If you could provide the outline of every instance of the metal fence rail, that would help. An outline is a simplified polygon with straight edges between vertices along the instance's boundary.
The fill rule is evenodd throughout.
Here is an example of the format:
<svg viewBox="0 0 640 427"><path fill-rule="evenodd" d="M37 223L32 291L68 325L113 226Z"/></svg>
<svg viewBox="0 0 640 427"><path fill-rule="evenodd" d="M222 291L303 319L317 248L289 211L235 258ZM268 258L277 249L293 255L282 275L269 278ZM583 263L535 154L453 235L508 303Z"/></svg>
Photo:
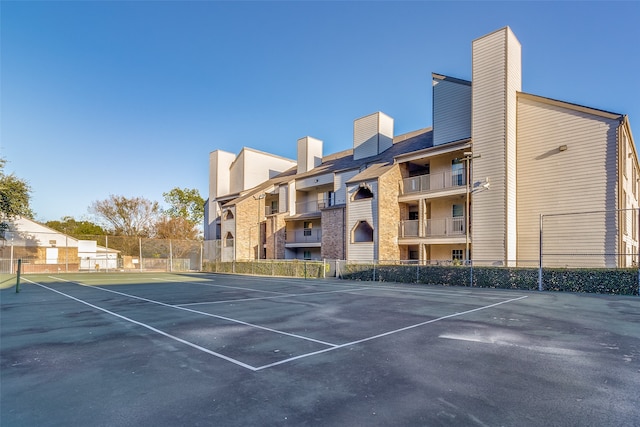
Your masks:
<svg viewBox="0 0 640 427"><path fill-rule="evenodd" d="M201 271L203 256L203 241L152 239L136 237L100 235L89 235L74 237L67 236L61 233L33 233L5 232L4 244L0 248L0 272L15 274L17 260L21 259L24 273L44 273L90 271L169 271Z"/></svg>

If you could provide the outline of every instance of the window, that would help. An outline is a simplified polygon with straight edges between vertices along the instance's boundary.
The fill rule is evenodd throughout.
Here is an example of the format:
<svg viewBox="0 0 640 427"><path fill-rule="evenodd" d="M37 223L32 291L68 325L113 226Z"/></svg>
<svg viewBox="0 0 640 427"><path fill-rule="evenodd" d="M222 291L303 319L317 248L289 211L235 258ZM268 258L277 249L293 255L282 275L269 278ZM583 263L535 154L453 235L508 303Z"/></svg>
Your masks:
<svg viewBox="0 0 640 427"><path fill-rule="evenodd" d="M463 250L461 249L453 249L452 252L452 260L462 260L463 258Z"/></svg>
<svg viewBox="0 0 640 427"><path fill-rule="evenodd" d="M229 231L225 236L224 243L224 247L233 247L234 245L234 240L233 236Z"/></svg>
<svg viewBox="0 0 640 427"><path fill-rule="evenodd" d="M303 254L303 259L307 260L311 260L311 251L304 251Z"/></svg>
<svg viewBox="0 0 640 427"><path fill-rule="evenodd" d="M311 236L312 234L312 223L310 222L304 222L303 225L303 235L306 236Z"/></svg>
<svg viewBox="0 0 640 427"><path fill-rule="evenodd" d="M453 204L452 207L452 215L453 219L452 222L453 232L458 233L462 233L464 230L464 206L461 204Z"/></svg>
<svg viewBox="0 0 640 427"><path fill-rule="evenodd" d="M464 178L464 164L462 160L456 158L452 160L451 176L452 178L452 186L461 186L465 185Z"/></svg>
<svg viewBox="0 0 640 427"><path fill-rule="evenodd" d="M418 211L411 211L410 210L408 219L411 220L418 220L418 215L419 215Z"/></svg>
<svg viewBox="0 0 640 427"><path fill-rule="evenodd" d="M327 207L334 206L335 204L335 195L334 191L328 191L326 194L326 205Z"/></svg>
<svg viewBox="0 0 640 427"><path fill-rule="evenodd" d="M270 209L271 214L278 213L278 200L274 200L270 202L272 203L271 204Z"/></svg>
<svg viewBox="0 0 640 427"><path fill-rule="evenodd" d="M373 198L373 194L372 192L369 188L365 186L361 186L355 194L353 198L353 200L357 200L368 199Z"/></svg>
<svg viewBox="0 0 640 427"><path fill-rule="evenodd" d="M373 242L373 229L366 220L362 220L358 222L353 231L353 242L357 243L366 242Z"/></svg>

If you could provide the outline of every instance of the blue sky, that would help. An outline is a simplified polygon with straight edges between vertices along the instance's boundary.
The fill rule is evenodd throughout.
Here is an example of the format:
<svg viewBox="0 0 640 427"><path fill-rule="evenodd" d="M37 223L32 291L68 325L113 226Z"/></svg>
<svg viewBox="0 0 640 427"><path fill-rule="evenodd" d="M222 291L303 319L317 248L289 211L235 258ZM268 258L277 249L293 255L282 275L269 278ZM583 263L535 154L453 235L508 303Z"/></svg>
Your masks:
<svg viewBox="0 0 640 427"><path fill-rule="evenodd" d="M237 153L245 146L295 159L297 138L309 135L324 141L325 155L352 147L353 119L381 110L395 119L395 134L431 126L431 72L471 80L471 41L508 24L521 42L523 52L523 91L627 115L640 139L640 2L222 2L196 1L0 2L0 155L8 160L7 171L27 180L33 189L32 204L38 220L47 221L68 215L89 220L88 205L112 194L163 201L162 193L176 187L197 188L205 198L208 191L208 152L219 149Z"/></svg>

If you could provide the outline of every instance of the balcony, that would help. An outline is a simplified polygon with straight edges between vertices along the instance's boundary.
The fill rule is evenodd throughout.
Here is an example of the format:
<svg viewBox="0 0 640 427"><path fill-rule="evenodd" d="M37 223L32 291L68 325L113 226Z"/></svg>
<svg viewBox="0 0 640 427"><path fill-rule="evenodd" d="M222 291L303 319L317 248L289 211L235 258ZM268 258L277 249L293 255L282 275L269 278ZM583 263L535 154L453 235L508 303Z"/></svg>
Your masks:
<svg viewBox="0 0 640 427"><path fill-rule="evenodd" d="M285 242L287 247L316 246L320 246L322 239L322 229L308 229L300 229L286 232Z"/></svg>
<svg viewBox="0 0 640 427"><path fill-rule="evenodd" d="M447 218L441 218L424 220L421 227L420 220L408 220L400 221L399 226L399 238L417 238L448 237L459 237L465 235L465 227L466 221L465 217L451 217Z"/></svg>
<svg viewBox="0 0 640 427"><path fill-rule="evenodd" d="M465 174L464 170L457 171L449 171L442 173L430 174L417 176L403 179L401 183L401 195L426 193L452 189L464 189L466 185Z"/></svg>
<svg viewBox="0 0 640 427"><path fill-rule="evenodd" d="M326 207L332 206L336 203L333 198L329 198L331 199L327 199L319 201L316 200L303 202L296 202L296 213L299 214L317 213L318 212Z"/></svg>

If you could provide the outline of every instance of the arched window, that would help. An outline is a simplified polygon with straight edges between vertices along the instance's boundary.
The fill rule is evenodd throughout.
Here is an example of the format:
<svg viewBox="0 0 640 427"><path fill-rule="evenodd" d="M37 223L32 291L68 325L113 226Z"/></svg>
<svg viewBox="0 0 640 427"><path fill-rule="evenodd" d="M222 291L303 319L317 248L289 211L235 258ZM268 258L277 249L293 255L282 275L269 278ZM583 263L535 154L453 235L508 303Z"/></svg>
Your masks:
<svg viewBox="0 0 640 427"><path fill-rule="evenodd" d="M234 219L234 216L232 211L227 209L223 215L223 219L225 220L229 220Z"/></svg>
<svg viewBox="0 0 640 427"><path fill-rule="evenodd" d="M368 199L373 198L373 194L369 187L363 186L361 186L353 196L353 200L357 200Z"/></svg>
<svg viewBox="0 0 640 427"><path fill-rule="evenodd" d="M224 239L224 247L233 247L234 245L234 238L231 232L227 232Z"/></svg>
<svg viewBox="0 0 640 427"><path fill-rule="evenodd" d="M353 230L353 242L357 243L366 242L373 242L373 229L369 223L365 220L360 220L356 225Z"/></svg>

